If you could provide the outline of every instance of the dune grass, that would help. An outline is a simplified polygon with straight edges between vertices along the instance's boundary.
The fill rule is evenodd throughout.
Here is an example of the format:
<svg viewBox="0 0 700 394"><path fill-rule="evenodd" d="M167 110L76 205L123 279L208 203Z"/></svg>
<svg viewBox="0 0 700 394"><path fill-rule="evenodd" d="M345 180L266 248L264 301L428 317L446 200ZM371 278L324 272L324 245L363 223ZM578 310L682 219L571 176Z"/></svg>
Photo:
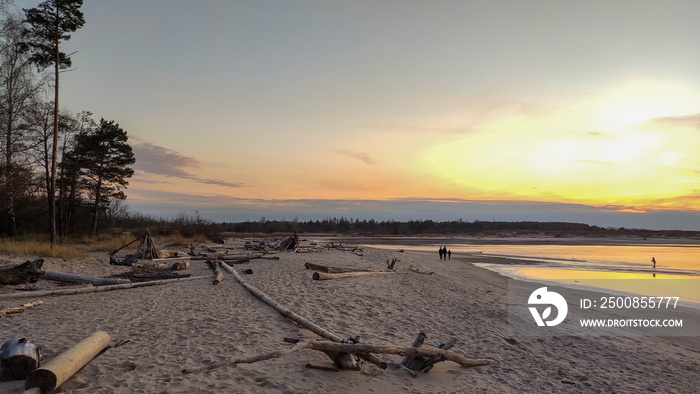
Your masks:
<svg viewBox="0 0 700 394"><path fill-rule="evenodd" d="M73 245L67 244L55 244L52 249L50 242L44 240L30 239L0 239L0 253L5 253L14 256L30 256L43 257L60 258L66 260L82 258L87 256L87 252Z"/></svg>

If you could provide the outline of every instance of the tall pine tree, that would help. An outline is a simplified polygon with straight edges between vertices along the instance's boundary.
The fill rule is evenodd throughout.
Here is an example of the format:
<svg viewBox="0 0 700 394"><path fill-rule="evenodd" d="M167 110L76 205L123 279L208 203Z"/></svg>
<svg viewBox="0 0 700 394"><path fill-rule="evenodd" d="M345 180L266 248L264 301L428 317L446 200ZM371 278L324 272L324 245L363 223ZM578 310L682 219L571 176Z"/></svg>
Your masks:
<svg viewBox="0 0 700 394"><path fill-rule="evenodd" d="M24 33L24 47L30 51L32 60L39 68L44 69L54 65L54 123L52 159L48 194L50 222L50 237L52 246L56 241L56 202L55 198L58 139L59 104L59 75L61 69L71 68L71 61L69 56L60 51L60 43L70 39L70 34L83 26L85 22L83 14L80 10L84 0L46 0L34 8L25 10L27 27Z"/></svg>

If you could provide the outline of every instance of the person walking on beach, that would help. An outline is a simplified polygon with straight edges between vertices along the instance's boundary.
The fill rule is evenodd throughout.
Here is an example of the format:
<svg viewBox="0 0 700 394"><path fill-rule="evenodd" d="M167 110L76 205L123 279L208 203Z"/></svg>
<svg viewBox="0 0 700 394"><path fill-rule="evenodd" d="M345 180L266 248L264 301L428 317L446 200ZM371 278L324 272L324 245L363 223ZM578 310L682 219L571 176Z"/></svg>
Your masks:
<svg viewBox="0 0 700 394"><path fill-rule="evenodd" d="M448 250L447 252L448 260L451 260L451 250Z"/></svg>
<svg viewBox="0 0 700 394"><path fill-rule="evenodd" d="M653 263L653 267L655 270L656 266L656 262L654 257L653 256L651 262Z"/></svg>
<svg viewBox="0 0 700 394"><path fill-rule="evenodd" d="M439 255L441 261L443 258L443 250L441 247L439 250Z"/></svg>

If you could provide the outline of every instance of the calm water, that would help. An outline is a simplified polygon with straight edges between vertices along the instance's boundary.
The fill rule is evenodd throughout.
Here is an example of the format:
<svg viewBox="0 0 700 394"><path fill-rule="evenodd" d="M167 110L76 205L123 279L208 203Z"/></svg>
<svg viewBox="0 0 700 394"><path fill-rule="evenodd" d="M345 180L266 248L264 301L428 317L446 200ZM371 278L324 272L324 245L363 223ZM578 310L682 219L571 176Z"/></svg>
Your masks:
<svg viewBox="0 0 700 394"><path fill-rule="evenodd" d="M551 244L523 245L517 244L499 245L489 244L485 245L442 242L432 240L420 245L367 245L385 249L402 249L434 252L436 261L438 260L438 247L445 246L452 251L453 259L468 254L473 258L483 256L485 261L477 265L516 279L558 284L578 288L582 282L588 286L622 293L644 294L646 280L691 279L672 283L683 283L673 296L680 296L687 302L700 305L700 245L686 244L644 244L618 245L573 245ZM512 260L512 264L495 264L486 261L488 257L501 257ZM620 287L620 282L611 279L635 279L626 282L629 286ZM519 264L515 259L526 260L529 264ZM656 269L653 268L652 257L657 261Z"/></svg>

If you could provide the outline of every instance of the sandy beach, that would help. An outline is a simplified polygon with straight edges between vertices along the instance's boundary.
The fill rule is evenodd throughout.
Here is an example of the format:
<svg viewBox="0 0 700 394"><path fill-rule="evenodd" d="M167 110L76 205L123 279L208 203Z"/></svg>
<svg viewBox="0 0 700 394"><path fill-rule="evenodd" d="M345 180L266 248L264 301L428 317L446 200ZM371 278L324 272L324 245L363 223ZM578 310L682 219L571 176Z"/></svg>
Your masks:
<svg viewBox="0 0 700 394"><path fill-rule="evenodd" d="M291 347L282 338L318 338L312 332L291 322L247 291L226 272L222 283L215 286L207 279L99 293L0 300L4 307L40 300L44 303L23 313L0 318L0 340L26 336L42 346L45 362L96 331L107 331L113 344L128 339L125 345L104 351L58 390L67 393L352 393L579 392L621 393L632 392L690 393L700 391L700 337L508 337L507 316L507 278L471 264L484 260L477 255L453 254L450 261L440 261L436 253L363 248L362 253L329 249L316 253L279 253L280 260L255 260L232 267L240 273L249 268L254 272L241 277L285 307L344 338L359 336L361 343L410 346L419 332L427 334L426 347L454 338L458 339L453 351L470 358L497 359L498 365L465 368L449 361L438 363L429 373L419 373L415 379L402 370L364 363L361 370L335 372L306 368L306 363L331 367L332 361L321 352L306 349L278 359L234 366L208 373L184 374L180 370L223 361L233 356L250 356ZM305 263L358 268L383 269L391 258L397 258L396 267L435 272L431 276L414 273L386 274L315 282ZM89 259L69 262L47 259L43 267L48 270L104 277L128 271L129 267L110 266L105 254ZM193 276L213 274L204 261L192 261L187 273ZM0 383L1 393L22 393L24 381ZM244 254L242 239L228 244L231 254ZM401 356L379 355L385 360L400 362ZM1 258L7 262L23 262L22 258Z"/></svg>

